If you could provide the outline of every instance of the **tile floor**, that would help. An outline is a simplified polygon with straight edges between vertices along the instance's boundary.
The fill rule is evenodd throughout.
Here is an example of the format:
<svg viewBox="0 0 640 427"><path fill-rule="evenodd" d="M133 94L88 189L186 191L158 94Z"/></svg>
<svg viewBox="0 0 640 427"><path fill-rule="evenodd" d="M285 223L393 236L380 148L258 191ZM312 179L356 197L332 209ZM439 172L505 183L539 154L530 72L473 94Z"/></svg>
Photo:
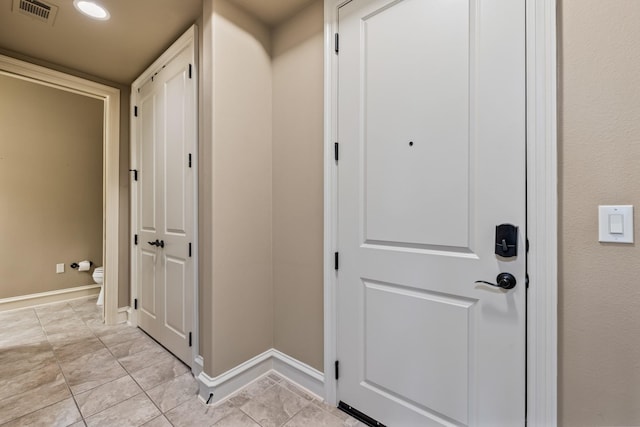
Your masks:
<svg viewBox="0 0 640 427"><path fill-rule="evenodd" d="M208 407L197 398L197 384L188 368L140 330L126 325L104 326L95 300L55 304L28 309L0 313L0 426L141 426L152 427L171 426L270 427L283 426L292 427L311 426L348 427L365 425L338 410L325 404L273 372L253 383L222 403Z"/></svg>

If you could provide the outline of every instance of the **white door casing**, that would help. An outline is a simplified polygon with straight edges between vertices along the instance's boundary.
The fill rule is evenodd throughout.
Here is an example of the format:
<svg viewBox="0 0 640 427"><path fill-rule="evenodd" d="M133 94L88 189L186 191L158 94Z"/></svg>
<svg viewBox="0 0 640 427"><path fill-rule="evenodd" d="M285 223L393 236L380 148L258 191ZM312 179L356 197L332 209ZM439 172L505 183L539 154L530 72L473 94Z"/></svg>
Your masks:
<svg viewBox="0 0 640 427"><path fill-rule="evenodd" d="M152 73L145 72L133 85L134 112L136 112L132 152L132 169L136 170L138 181L134 181L133 228L138 240L133 246L132 280L133 286L132 298L138 303L134 322L191 367L195 356L192 346L196 315L196 265L195 260L196 238L196 149L197 145L195 52L193 27L166 52L159 64L154 64Z"/></svg>
<svg viewBox="0 0 640 427"><path fill-rule="evenodd" d="M524 424L526 315L525 258L526 215L525 198L525 115L525 1L354 0L339 8L338 105L338 219L337 248L341 258L336 280L337 322L337 353L340 364L337 398L388 425L513 425ZM509 223L520 226L518 256L513 259L495 256L495 225ZM519 284L511 291L473 283L477 280L493 281L499 272L513 273Z"/></svg>

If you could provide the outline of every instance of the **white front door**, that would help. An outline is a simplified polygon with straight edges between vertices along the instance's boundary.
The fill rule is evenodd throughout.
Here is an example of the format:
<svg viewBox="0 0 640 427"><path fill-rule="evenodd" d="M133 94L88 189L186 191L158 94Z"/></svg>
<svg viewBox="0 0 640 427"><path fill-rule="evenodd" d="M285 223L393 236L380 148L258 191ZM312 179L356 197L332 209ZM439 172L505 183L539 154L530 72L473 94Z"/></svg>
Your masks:
<svg viewBox="0 0 640 427"><path fill-rule="evenodd" d="M188 365L192 363L191 336L193 329L195 266L193 255L194 235L195 159L196 137L195 80L192 69L193 59L193 46L184 49L139 88L134 88L134 95L137 99L136 136L137 184L137 227L138 243L136 247L137 267L135 277L137 293L137 320L140 327Z"/></svg>
<svg viewBox="0 0 640 427"><path fill-rule="evenodd" d="M339 8L338 95L338 194L337 349L339 365L338 396L341 406L357 410L391 427L445 425L506 426L525 425L526 234L525 192L525 0L352 0ZM496 226L500 224L518 225L517 256L505 257L495 254L503 248L502 238L496 248ZM495 287L475 281L496 282L498 273L510 273L518 283L512 290ZM506 238L507 250L514 250Z"/></svg>

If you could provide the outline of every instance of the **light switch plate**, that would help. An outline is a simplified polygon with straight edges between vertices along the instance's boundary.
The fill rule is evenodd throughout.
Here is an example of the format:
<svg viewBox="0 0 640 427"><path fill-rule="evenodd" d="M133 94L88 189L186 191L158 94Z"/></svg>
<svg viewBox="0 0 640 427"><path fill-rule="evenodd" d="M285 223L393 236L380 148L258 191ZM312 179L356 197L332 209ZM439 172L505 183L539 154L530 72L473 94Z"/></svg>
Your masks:
<svg viewBox="0 0 640 427"><path fill-rule="evenodd" d="M627 243L634 243L633 222L633 205L601 205L599 208L599 242ZM617 215L622 215L622 231L620 229Z"/></svg>
<svg viewBox="0 0 640 427"><path fill-rule="evenodd" d="M64 273L64 263L58 263L60 264L56 264L56 273Z"/></svg>

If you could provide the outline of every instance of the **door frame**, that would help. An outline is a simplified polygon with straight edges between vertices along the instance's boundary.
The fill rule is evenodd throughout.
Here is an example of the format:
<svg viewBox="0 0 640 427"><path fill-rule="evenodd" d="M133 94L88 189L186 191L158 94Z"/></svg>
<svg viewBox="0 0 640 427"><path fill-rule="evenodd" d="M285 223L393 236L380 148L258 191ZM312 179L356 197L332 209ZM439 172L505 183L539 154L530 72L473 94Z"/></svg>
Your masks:
<svg viewBox="0 0 640 427"><path fill-rule="evenodd" d="M193 302L192 325L191 367L193 371L198 366L196 362L199 346L199 324L198 319L199 315L198 288L199 279L198 226L198 175L199 171L198 166L199 131L198 124L198 80L198 27L194 24L186 31L132 83L130 111L131 118L130 135L130 169L138 169L138 158L137 151L139 142L137 138L137 123L133 116L137 100L137 88L141 87L145 81L149 79L167 63L187 47L191 45L193 57L194 105L194 123L196 139L194 142L192 167L194 176L194 194L193 219L192 255L194 272L193 277ZM134 302L138 295L138 285L135 279L138 272L138 265L136 253L136 246L132 235L130 242L130 257L131 269L130 273L131 293L130 297L131 311L129 322L132 326L138 326L138 317ZM131 189L131 204L130 217L132 234L138 229L138 206L136 201L139 196L138 187L132 184Z"/></svg>
<svg viewBox="0 0 640 427"><path fill-rule="evenodd" d="M119 193L120 189L119 180L120 108L120 90L106 85L3 55L0 55L0 70L11 76L65 91L97 99L103 101L103 214L103 259L99 261L104 264L104 319L106 324L115 324L118 320L119 229L120 225L119 216Z"/></svg>
<svg viewBox="0 0 640 427"><path fill-rule="evenodd" d="M527 424L531 426L557 426L557 222L558 202L557 197L557 111L556 0L526 0L526 45L527 125L526 129L527 149L527 227L530 246L527 259L527 270L531 281L527 297L527 386L525 391L527 406ZM336 163L334 159L334 144L337 140L337 62L334 44L338 26L338 8L351 0L325 0L324 5L324 58L324 164L324 361L325 399L332 405L337 405L337 382L333 374L334 363L337 359L337 319L336 284L337 276L333 263L333 255L337 250L338 187Z"/></svg>

